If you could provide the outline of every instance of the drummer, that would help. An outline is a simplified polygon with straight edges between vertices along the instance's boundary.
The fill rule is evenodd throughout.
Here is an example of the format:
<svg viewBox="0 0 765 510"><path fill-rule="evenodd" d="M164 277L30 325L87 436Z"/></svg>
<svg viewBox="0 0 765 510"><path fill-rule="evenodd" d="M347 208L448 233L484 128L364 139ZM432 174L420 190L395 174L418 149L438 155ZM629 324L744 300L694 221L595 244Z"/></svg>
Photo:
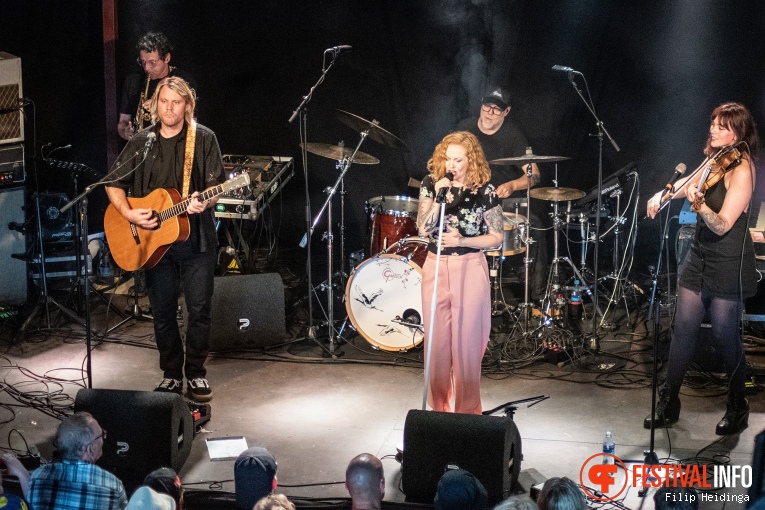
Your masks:
<svg viewBox="0 0 765 510"><path fill-rule="evenodd" d="M509 94L499 86L489 87L482 99L479 116L463 119L457 125L454 131L467 131L473 133L479 141L488 161L508 157L516 157L525 155L528 141L515 123L507 118L511 110ZM508 211L515 211L515 207L524 197L528 182L532 188L542 180L537 163L532 163L532 175L529 179L525 174L525 169L508 165L491 165L491 177L490 182L495 188L498 197L504 199L513 196L510 200L503 200L503 210ZM531 267L530 293L533 299L541 299L545 293L547 274L546 268L548 262L546 237L545 232L536 232L531 234L536 242L532 246L530 256L534 261ZM542 224L539 218L531 214L532 227L541 228ZM525 210L518 210L520 214L525 214Z"/></svg>

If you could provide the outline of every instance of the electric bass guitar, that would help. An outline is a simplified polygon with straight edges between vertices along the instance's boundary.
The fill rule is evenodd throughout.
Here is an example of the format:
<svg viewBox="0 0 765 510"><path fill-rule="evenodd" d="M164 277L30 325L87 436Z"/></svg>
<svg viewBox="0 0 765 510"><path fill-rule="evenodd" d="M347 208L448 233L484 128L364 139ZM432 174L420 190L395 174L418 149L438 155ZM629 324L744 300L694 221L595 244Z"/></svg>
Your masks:
<svg viewBox="0 0 765 510"><path fill-rule="evenodd" d="M178 191L171 188L160 188L141 198L128 197L128 203L132 209L146 208L151 209L158 220L158 226L154 229L143 229L125 219L113 205L108 205L104 219L104 229L113 260L124 270L131 271L150 268L158 263L173 243L187 240L190 233L189 219L186 210L192 197L182 199ZM207 189L199 194L199 200L205 201L232 190L249 186L251 177L245 172L221 184Z"/></svg>

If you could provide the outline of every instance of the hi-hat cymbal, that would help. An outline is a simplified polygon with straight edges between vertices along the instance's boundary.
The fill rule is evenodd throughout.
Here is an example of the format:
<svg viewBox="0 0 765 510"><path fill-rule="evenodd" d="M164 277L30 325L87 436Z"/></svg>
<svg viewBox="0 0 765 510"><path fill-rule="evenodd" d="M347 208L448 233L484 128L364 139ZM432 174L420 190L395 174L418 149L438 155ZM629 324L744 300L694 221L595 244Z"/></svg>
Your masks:
<svg viewBox="0 0 765 510"><path fill-rule="evenodd" d="M337 110L336 117L340 122L359 132L368 131L368 137L377 142L387 146L399 149L408 149L408 146L400 139L380 126L377 120L370 121L349 112L341 110Z"/></svg>
<svg viewBox="0 0 765 510"><path fill-rule="evenodd" d="M502 158L489 161L490 164L497 165L521 165L531 163L547 163L563 161L571 159L567 157L557 156L542 156L531 153L523 156Z"/></svg>
<svg viewBox="0 0 765 510"><path fill-rule="evenodd" d="M300 146L305 145L306 150L311 153L331 159L339 161L349 157L353 154L353 149L324 143L307 143ZM354 155L353 163L368 165L372 165L380 163L379 159L364 152L359 151Z"/></svg>
<svg viewBox="0 0 765 510"><path fill-rule="evenodd" d="M576 200L584 196L585 192L574 188L556 187L546 187L542 188L535 188L530 190L530 196L533 198L557 202L562 201Z"/></svg>

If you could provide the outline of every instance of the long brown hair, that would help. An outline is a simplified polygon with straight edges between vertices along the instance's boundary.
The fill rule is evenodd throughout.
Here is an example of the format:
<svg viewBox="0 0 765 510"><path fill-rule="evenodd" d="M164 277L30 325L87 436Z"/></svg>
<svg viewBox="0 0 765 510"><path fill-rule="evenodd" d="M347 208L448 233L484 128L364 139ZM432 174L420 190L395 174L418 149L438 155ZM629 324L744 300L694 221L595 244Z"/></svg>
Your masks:
<svg viewBox="0 0 765 510"><path fill-rule="evenodd" d="M482 148L478 140L472 133L464 131L459 131L447 134L436 147L432 155L427 164L428 170L435 182L444 177L446 173L446 158L445 154L449 145L459 145L465 148L469 164L466 176L467 183L463 183L470 187L479 187L485 184L490 180L491 174L490 169Z"/></svg>
<svg viewBox="0 0 765 510"><path fill-rule="evenodd" d="M193 121L196 102L196 96L195 92L184 79L174 76L163 78L159 83L153 96L152 95L150 110L153 124L159 121L158 106L158 98L161 90L166 86L181 96L186 102L190 106L185 113L185 119L187 124Z"/></svg>
<svg viewBox="0 0 765 510"><path fill-rule="evenodd" d="M734 132L738 141L743 142L738 148L744 152L748 152L753 158L757 155L759 148L759 139L757 129L752 116L745 106L739 103L733 102L729 102L720 105L711 113L711 121L714 123L716 119L722 125ZM714 155L719 149L711 147L711 133L705 145L704 153L707 157Z"/></svg>

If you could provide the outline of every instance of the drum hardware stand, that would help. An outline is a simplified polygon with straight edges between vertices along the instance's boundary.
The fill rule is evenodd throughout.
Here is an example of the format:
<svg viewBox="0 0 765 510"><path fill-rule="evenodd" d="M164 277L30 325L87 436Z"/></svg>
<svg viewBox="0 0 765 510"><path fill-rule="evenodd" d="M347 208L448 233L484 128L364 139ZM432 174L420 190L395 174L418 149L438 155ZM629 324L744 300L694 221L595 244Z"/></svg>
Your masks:
<svg viewBox="0 0 765 510"><path fill-rule="evenodd" d="M586 80L583 74L577 71L572 70L568 72L568 79L574 89L596 121L597 132L598 144L598 174L597 197L597 207L598 215L596 216L595 235L594 258L594 285L592 298L597 311L598 295L598 288L597 281L599 269L599 243L601 222L600 219L600 212L602 204L603 172L603 141L604 135L608 138L612 146L616 152L620 152L620 148L597 115L594 104L584 96L582 92L577 85L574 78L575 74L581 75L586 87ZM593 337L597 338L597 314L593 313L591 331ZM590 341L593 345L597 341Z"/></svg>
<svg viewBox="0 0 765 510"><path fill-rule="evenodd" d="M493 299L491 305L492 309L491 316L499 316L505 313L513 313L515 309L513 306L507 304L504 300L500 298L501 276L501 255L491 256L491 263L489 268L489 272L493 294Z"/></svg>
<svg viewBox="0 0 765 510"><path fill-rule="evenodd" d="M329 346L328 353L333 359L337 359L335 341L334 307L333 262L333 242L334 238L333 231L332 206L332 200L338 188L343 182L344 176L351 166L354 158L369 133L368 129L361 133L360 139L352 154L338 162L339 167L341 170L339 177L332 187L326 187L327 198L311 224L309 230L304 237L301 243L308 242L317 224L322 217L326 208L327 211L327 231L323 237L327 242L327 272L328 276L327 291L327 317ZM309 292L311 292L310 283L309 281Z"/></svg>
<svg viewBox="0 0 765 510"><path fill-rule="evenodd" d="M531 180L533 173L532 163L530 162L526 165L525 172L527 177L526 196L526 216L527 222L524 233L524 226L519 226L521 229L520 235L523 243L526 248L524 259L524 277L525 281L524 288L524 301L518 305L517 310L520 313L515 323L517 324L522 320L523 329L522 333L524 337L529 337L532 333L529 328L530 317L533 306L531 302L529 289L530 283L530 267L534 260L530 256L531 246L535 241L531 236L530 213L531 198L530 194ZM532 154L532 148L527 146L526 154Z"/></svg>
<svg viewBox="0 0 765 510"><path fill-rule="evenodd" d="M614 287L609 298L609 308L612 304L616 305L623 300L628 319L630 318L630 313L627 298L626 288L635 288L635 284L629 280L628 276L622 276L623 265L628 255L626 250L620 260L622 235L622 230L621 225L625 224L626 219L620 208L620 200L621 190L617 190L610 196L615 197L617 202L616 209L614 236L613 268L611 273L601 278L601 280L614 280ZM612 325L605 322L605 316L601 322L601 326L607 328Z"/></svg>

